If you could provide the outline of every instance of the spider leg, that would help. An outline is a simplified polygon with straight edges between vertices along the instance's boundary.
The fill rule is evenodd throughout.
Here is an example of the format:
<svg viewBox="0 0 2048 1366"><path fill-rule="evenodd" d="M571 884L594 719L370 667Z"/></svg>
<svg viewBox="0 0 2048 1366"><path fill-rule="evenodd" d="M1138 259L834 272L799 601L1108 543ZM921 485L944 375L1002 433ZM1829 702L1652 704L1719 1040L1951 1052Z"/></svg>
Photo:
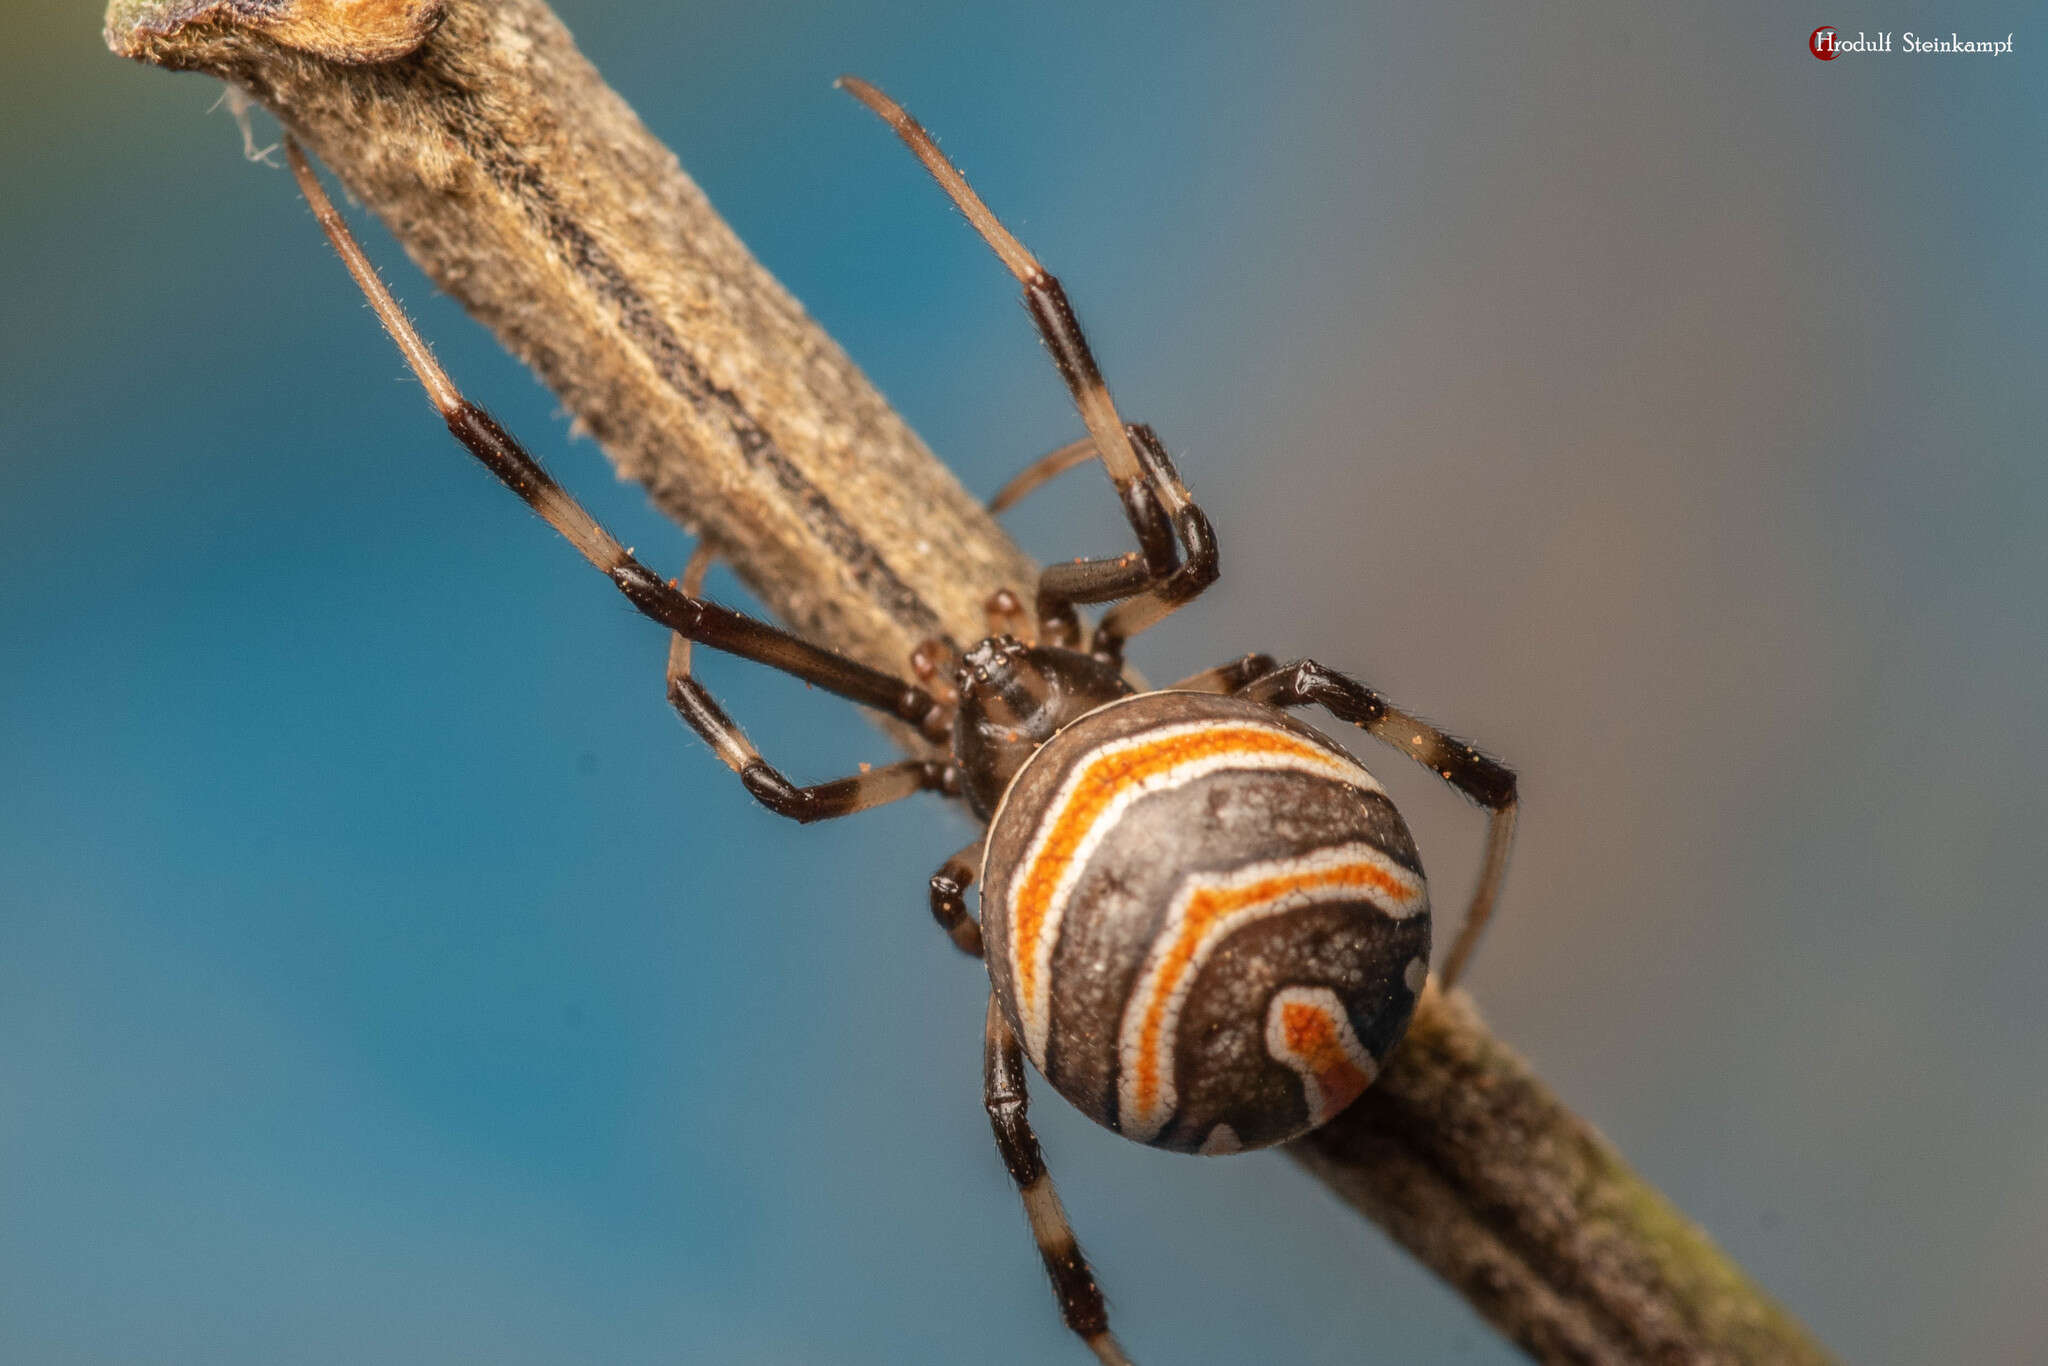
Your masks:
<svg viewBox="0 0 2048 1366"><path fill-rule="evenodd" d="M1271 672L1277 663L1270 655L1253 653L1231 662L1197 673L1170 686L1169 691L1188 691L1229 695L1241 692L1247 684Z"/></svg>
<svg viewBox="0 0 2048 1366"><path fill-rule="evenodd" d="M983 956L983 942L979 924L967 911L964 896L966 890L975 880L985 844L985 836L950 857L930 879L930 906L934 918L963 952L978 958Z"/></svg>
<svg viewBox="0 0 2048 1366"><path fill-rule="evenodd" d="M1119 556L1072 560L1049 565L1040 571L1035 607L1040 633L1049 643L1075 649L1081 642L1081 625L1075 605L1123 600L1159 581L1140 552L1132 551Z"/></svg>
<svg viewBox="0 0 2048 1366"><path fill-rule="evenodd" d="M1440 984L1446 991L1455 985L1495 907L1512 846L1518 813L1517 781L1514 772L1475 747L1396 707L1375 690L1312 660L1299 660L1271 671L1241 687L1240 696L1278 707L1319 704L1339 719L1357 725L1429 769L1488 812L1487 838L1480 877L1460 932L1439 973Z"/></svg>
<svg viewBox="0 0 2048 1366"><path fill-rule="evenodd" d="M895 101L865 81L847 75L838 84L884 119L917 157L1022 286L1026 306L1071 395L1125 510L1151 571L1151 581L1134 587L1106 569L1097 575L1076 570L1076 579L1058 584L1051 606L1130 596L1099 625L1091 648L1105 660L1120 661L1124 642L1194 598L1218 576L1214 533L1148 426L1124 424L1061 284L1001 223L920 124ZM1164 521L1186 552L1178 566L1167 561L1158 523ZM1058 461L1057 453L1025 473L1026 491L1051 476L1035 472ZM1073 587L1101 596L1061 597Z"/></svg>
<svg viewBox="0 0 2048 1366"><path fill-rule="evenodd" d="M1160 439L1148 424L1133 424L1127 429L1149 475L1148 487L1158 494L1168 513L1186 557L1164 578L1116 606L1099 622L1091 648L1104 659L1120 661L1128 638L1154 625L1196 597L1216 581L1219 574L1218 547L1208 518L1191 500Z"/></svg>
<svg viewBox="0 0 2048 1366"><path fill-rule="evenodd" d="M1022 1048L992 995L988 1008L984 1055L984 1100L1001 1156L1019 1190L1041 1258L1052 1281L1066 1325L1086 1342L1104 1366L1131 1366L1109 1327L1105 1302L1060 1201L1028 1118L1028 1100Z"/></svg>
<svg viewBox="0 0 2048 1366"><path fill-rule="evenodd" d="M985 600L984 610L988 634L992 636L1011 635L1029 644L1037 644L1042 630L1046 624L1042 617L1035 617L1029 613L1013 591L1006 587L997 589Z"/></svg>
<svg viewBox="0 0 2048 1366"><path fill-rule="evenodd" d="M992 514L999 515L1051 480L1070 470L1095 461L1097 457L1092 436L1068 444L1040 458L1014 477L987 502L987 509Z"/></svg>
<svg viewBox="0 0 2048 1366"><path fill-rule="evenodd" d="M678 633L672 634L667 673L667 696L680 716L740 778L749 792L771 810L805 824L876 807L922 791L958 792L958 772L952 764L928 760L907 760L869 770L851 777L807 787L796 787L763 759L741 729L691 673L691 640ZM701 593L704 577L715 556L708 545L699 544L680 579L680 591L693 599Z"/></svg>
<svg viewBox="0 0 2048 1366"><path fill-rule="evenodd" d="M1158 500L1146 484L1132 485L1125 500L1127 517L1136 530L1143 550L1122 555L1076 560L1049 566L1041 572L1035 606L1039 633L1052 642L1071 649L1079 644L1082 629L1074 605L1122 600L1169 576L1181 565L1172 527ZM1090 436L1047 454L1010 481L987 503L990 513L999 514L1062 473L1097 459L1094 441Z"/></svg>
<svg viewBox="0 0 2048 1366"><path fill-rule="evenodd" d="M374 270L326 194L295 141L287 137L286 152L299 185L331 243L455 437L503 483L568 540L585 559L606 575L639 612L684 637L792 674L813 685L916 726L934 727L941 711L932 695L891 675L815 645L787 631L673 588L639 561L568 494L511 435L458 391Z"/></svg>

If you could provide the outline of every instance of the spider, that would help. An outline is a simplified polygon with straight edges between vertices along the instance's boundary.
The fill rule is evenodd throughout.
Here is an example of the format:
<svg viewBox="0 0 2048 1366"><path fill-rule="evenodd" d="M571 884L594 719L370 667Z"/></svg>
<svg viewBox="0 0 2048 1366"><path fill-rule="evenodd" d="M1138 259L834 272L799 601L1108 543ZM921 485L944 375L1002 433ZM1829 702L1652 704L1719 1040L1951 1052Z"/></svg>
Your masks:
<svg viewBox="0 0 2048 1366"><path fill-rule="evenodd" d="M672 632L666 693L676 711L763 806L801 823L836 818L926 791L963 799L985 831L930 878L930 911L956 946L985 961L992 985L984 1033L984 1105L1066 1323L1104 1364L1128 1363L1028 1122L1025 1059L1080 1111L1124 1137L1169 1150L1218 1155L1274 1146L1330 1120L1362 1092L1404 1033L1427 978L1431 917L1425 880L1410 831L1376 779L1337 743L1287 713L1314 703L1419 761L1490 814L1482 869L1461 931L1438 976L1446 990L1458 979L1493 908L1505 872L1518 810L1513 772L1322 663L1249 654L1158 691L1137 691L1125 675L1125 642L1193 600L1218 577L1217 540L1151 426L1122 419L1060 284L1000 222L916 121L872 84L847 76L838 84L891 125L1021 285L1026 305L1089 434L1033 464L990 502L998 513L1061 472L1099 458L1121 503L1139 549L1045 568L1030 607L1006 589L988 601L990 635L963 651L943 638L919 646L905 681L700 596L710 556L701 546L677 582L644 566L548 475L520 443L457 390L363 254L294 141L285 145L294 175L328 238L457 440L613 582L637 610ZM693 642L753 660L913 726L947 757L904 760L834 781L799 787L770 765L691 672ZM1075 608L1114 603L1090 631ZM979 882L979 918L968 913L966 891Z"/></svg>

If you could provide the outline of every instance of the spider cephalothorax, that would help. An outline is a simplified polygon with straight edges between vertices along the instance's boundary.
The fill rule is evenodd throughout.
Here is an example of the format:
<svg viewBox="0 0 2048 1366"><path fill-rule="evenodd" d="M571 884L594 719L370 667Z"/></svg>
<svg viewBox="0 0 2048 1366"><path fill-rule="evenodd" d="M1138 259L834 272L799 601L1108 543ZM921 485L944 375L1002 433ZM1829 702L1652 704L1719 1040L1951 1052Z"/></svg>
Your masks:
<svg viewBox="0 0 2048 1366"><path fill-rule="evenodd" d="M962 798L987 829L931 877L930 909L959 948L987 959L992 994L984 1025L985 1105L1068 1324L1106 1364L1124 1362L1100 1293L1052 1186L1026 1115L1025 1056L1081 1111L1123 1135L1158 1147L1217 1155L1281 1142L1328 1120L1365 1089L1403 1033L1428 974L1431 914L1420 862L1406 826L1378 783L1344 748L1286 713L1314 703L1419 761L1490 812L1485 863L1462 929L1438 976L1453 983L1492 909L1513 840L1516 782L1507 768L1320 663L1247 655L1159 691L1134 692L1122 666L1124 642L1193 599L1217 577L1216 539L1151 427L1122 420L1060 285L1000 223L916 122L874 87L848 77L844 87L890 123L1019 281L1028 307L1089 434L1036 463L993 500L996 511L1068 467L1099 459L1129 520L1137 550L1050 566L1025 600L1006 589L989 602L992 634L964 652L945 639L918 648L908 682L701 597L706 550L672 583L637 560L449 380L375 274L294 144L286 150L322 226L459 441L617 586L636 609L672 632L667 695L680 716L768 809L800 821L826 820L928 790ZM901 721L951 752L798 787L769 764L690 671L693 642L752 659ZM1091 631L1075 608L1115 602ZM964 893L981 880L981 917L969 914Z"/></svg>
<svg viewBox="0 0 2048 1366"><path fill-rule="evenodd" d="M1036 750L1072 721L1132 691L1117 668L1089 655L1055 647L1027 645L1010 635L988 637L966 653L955 679L958 701L951 733L952 752L962 771L963 794L978 817L988 821L1012 779Z"/></svg>

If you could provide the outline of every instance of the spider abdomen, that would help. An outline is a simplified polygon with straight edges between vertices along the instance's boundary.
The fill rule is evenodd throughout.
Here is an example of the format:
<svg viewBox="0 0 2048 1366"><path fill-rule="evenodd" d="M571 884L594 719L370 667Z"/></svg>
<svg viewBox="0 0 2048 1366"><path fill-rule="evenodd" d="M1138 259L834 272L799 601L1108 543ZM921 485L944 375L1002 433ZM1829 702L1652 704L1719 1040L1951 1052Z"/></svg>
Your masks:
<svg viewBox="0 0 2048 1366"><path fill-rule="evenodd" d="M1326 1121L1365 1088L1406 1027L1427 971L1430 925L1426 885L1408 828L1375 779L1335 743L1270 707L1211 693L1159 692L1123 699L1083 716L1047 741L1016 776L991 824L982 880L982 926L994 992L1034 1064L1080 1110L1129 1138L1177 1151L1228 1152L1280 1143Z"/></svg>

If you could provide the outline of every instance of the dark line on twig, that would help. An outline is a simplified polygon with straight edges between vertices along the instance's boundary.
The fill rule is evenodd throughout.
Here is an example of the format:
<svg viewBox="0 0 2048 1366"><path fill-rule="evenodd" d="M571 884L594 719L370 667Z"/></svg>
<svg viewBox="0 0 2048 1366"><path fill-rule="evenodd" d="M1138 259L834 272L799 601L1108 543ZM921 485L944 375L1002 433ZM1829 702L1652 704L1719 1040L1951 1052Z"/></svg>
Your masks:
<svg viewBox="0 0 2048 1366"><path fill-rule="evenodd" d="M474 96L439 73L422 70L422 83L431 86L429 103L442 116L451 136L474 156L501 189L518 201L582 280L616 309L619 323L671 388L700 412L708 410L725 423L750 467L768 472L807 526L847 568L867 597L884 609L910 636L929 637L945 634L937 613L890 566L822 491L786 454L733 391L715 383L595 238L564 209L538 167L520 157L477 109Z"/></svg>

